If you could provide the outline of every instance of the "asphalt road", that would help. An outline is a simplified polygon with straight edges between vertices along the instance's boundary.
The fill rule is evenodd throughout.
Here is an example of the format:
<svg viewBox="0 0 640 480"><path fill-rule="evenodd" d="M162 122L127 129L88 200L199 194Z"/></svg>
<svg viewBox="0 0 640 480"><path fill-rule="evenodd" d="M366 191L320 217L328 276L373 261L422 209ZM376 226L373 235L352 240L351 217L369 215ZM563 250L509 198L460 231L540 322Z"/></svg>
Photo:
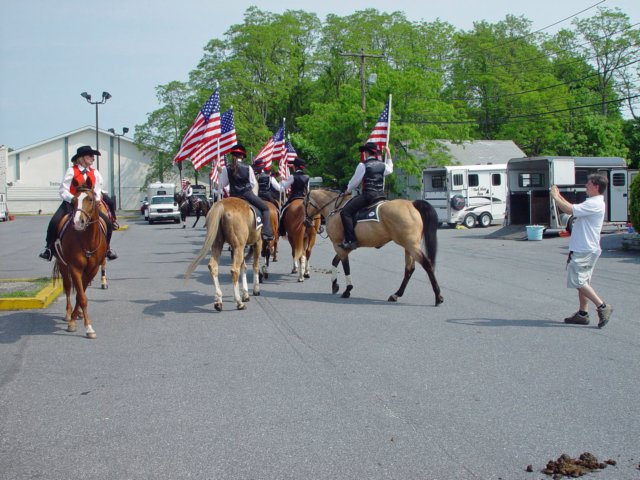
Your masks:
<svg viewBox="0 0 640 480"><path fill-rule="evenodd" d="M618 462L588 478L640 480L640 253L617 250L621 234L603 235L604 253L597 266L593 285L616 310L606 329L564 325L561 319L576 310L577 295L565 287L566 238L531 242L485 238L491 230L440 229L437 275L446 302L437 308L425 272L417 270L398 304L385 301L402 280L403 252L394 245L352 253L353 293L349 300L330 293L329 262L333 255L328 240L320 238L311 258L312 277L301 285L291 273L289 245L281 241L280 257L258 297L252 297L245 312L233 308L226 252L221 276L226 310L213 311L212 283L204 261L188 283L182 279L187 266L202 244L205 229L129 221L129 230L114 233L113 247L121 257L108 265L109 290L100 290L97 279L89 290L90 310L98 339L86 340L80 327L77 334L65 332L63 295L44 310L0 311L0 479L540 479L547 461L565 453L574 457L585 451ZM0 225L0 279L50 275L52 265L39 259L48 217L22 217Z"/></svg>

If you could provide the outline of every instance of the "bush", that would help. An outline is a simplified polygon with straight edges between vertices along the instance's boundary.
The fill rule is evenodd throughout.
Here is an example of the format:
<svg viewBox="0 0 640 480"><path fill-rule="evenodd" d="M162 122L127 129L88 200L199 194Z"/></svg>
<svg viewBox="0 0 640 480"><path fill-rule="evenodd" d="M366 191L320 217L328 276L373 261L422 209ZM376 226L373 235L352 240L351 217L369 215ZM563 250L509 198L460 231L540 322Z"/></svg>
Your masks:
<svg viewBox="0 0 640 480"><path fill-rule="evenodd" d="M640 232L640 174L635 176L635 178L630 187L629 198L629 207L630 219L634 229L636 232Z"/></svg>

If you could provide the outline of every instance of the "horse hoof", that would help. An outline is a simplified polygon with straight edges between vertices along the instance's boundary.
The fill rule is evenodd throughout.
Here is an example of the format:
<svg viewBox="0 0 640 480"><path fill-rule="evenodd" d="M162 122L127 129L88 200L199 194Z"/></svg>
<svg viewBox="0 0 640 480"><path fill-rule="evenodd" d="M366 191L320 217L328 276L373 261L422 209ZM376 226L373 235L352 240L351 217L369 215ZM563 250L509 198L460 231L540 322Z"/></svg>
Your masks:
<svg viewBox="0 0 640 480"><path fill-rule="evenodd" d="M304 278L300 278L300 277L296 280L300 283L303 283L304 282Z"/></svg>
<svg viewBox="0 0 640 480"><path fill-rule="evenodd" d="M435 306L437 306L443 303L444 301L443 297L441 295L437 297L436 300Z"/></svg>
<svg viewBox="0 0 640 480"><path fill-rule="evenodd" d="M222 311L222 303L214 303L214 306L215 310L219 312Z"/></svg>
<svg viewBox="0 0 640 480"><path fill-rule="evenodd" d="M90 339L96 339L96 333L94 332L87 332L86 335L87 338Z"/></svg>
<svg viewBox="0 0 640 480"><path fill-rule="evenodd" d="M107 290L108 289L108 285L106 284L102 284L101 287L103 290Z"/></svg>
<svg viewBox="0 0 640 480"><path fill-rule="evenodd" d="M308 279L310 278L310 274L306 273L304 274L304 278Z"/></svg>
<svg viewBox="0 0 640 480"><path fill-rule="evenodd" d="M247 308L245 304L242 303L237 305L237 310L246 310L246 308Z"/></svg>
<svg viewBox="0 0 640 480"><path fill-rule="evenodd" d="M350 298L350 292L347 290L345 290L341 296L341 298Z"/></svg>
<svg viewBox="0 0 640 480"><path fill-rule="evenodd" d="M336 294L339 290L339 283L338 285L337 281L333 281L332 284L332 294Z"/></svg>
<svg viewBox="0 0 640 480"><path fill-rule="evenodd" d="M397 302L398 298L398 296L394 294L392 295L388 298L389 303L390 302Z"/></svg>
<svg viewBox="0 0 640 480"><path fill-rule="evenodd" d="M243 302L249 302L251 300L249 295L247 294L243 296L242 299Z"/></svg>
<svg viewBox="0 0 640 480"><path fill-rule="evenodd" d="M186 225L183 225L182 228L185 229L186 227Z"/></svg>
<svg viewBox="0 0 640 480"><path fill-rule="evenodd" d="M77 331L77 327L74 325L68 325L67 329L65 330L68 332L75 332Z"/></svg>
<svg viewBox="0 0 640 480"><path fill-rule="evenodd" d="M295 268L293 268L291 272L291 274L293 274L297 273L297 269Z"/></svg>
<svg viewBox="0 0 640 480"><path fill-rule="evenodd" d="M261 294L262 293L258 290L256 291L255 289L253 292L253 296L260 296Z"/></svg>

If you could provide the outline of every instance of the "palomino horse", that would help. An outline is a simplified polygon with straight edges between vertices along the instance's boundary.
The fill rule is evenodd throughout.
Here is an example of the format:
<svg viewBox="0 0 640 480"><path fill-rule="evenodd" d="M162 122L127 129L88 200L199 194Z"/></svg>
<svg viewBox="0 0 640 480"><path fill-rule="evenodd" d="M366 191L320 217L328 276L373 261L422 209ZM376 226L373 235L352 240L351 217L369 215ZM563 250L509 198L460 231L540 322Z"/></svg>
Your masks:
<svg viewBox="0 0 640 480"><path fill-rule="evenodd" d="M53 271L53 279L62 278L63 285L66 296L66 314L65 318L68 323L67 332L76 332L76 321L81 314L84 319L85 333L88 338L95 339L96 335L91 325L88 309L88 300L86 294L86 289L97 273L105 258L107 249L106 236L106 226L99 216L99 211L95 195L90 178L84 185L78 185L74 178L76 194L72 202L74 210L70 216L66 216L60 223L59 228L66 228L60 240L56 241L55 249L56 261ZM71 293L73 288L76 292L76 303L72 312L71 301ZM71 215L70 224L65 227L66 221Z"/></svg>
<svg viewBox="0 0 640 480"><path fill-rule="evenodd" d="M261 254L265 259L265 262L261 269L260 279L264 278L268 279L269 274L268 270L270 263L270 257L273 256L273 262L277 261L276 258L277 247L279 238L278 234L279 222L279 213L275 204L267 200L264 200L269 209L270 215L270 219L272 230L274 236L273 240L266 242L263 241L263 246Z"/></svg>
<svg viewBox="0 0 640 480"><path fill-rule="evenodd" d="M259 260L262 247L261 228L256 228L255 214L247 202L239 198L230 197L217 202L212 208L206 218L207 233L204 244L197 256L190 264L185 274L185 279L189 279L198 264L204 257L207 251L211 249L211 256L208 266L215 289L214 308L218 311L222 311L222 294L218 278L219 260L225 242L231 246L232 256L231 276L236 304L238 310L243 310L247 307L243 302L250 301L246 277L247 266L244 260L244 246L253 246L253 296L260 296L259 283ZM239 283L242 279L242 297Z"/></svg>
<svg viewBox="0 0 640 480"><path fill-rule="evenodd" d="M186 228L186 218L188 213L190 212L191 206L184 192L181 191L176 193L174 197L179 206L183 228ZM193 210L196 214L196 218L191 228L195 228L196 225L200 217L206 217L209 210L209 204L200 198L196 197L195 196Z"/></svg>
<svg viewBox="0 0 640 480"><path fill-rule="evenodd" d="M403 280L398 290L387 299L394 302L403 295L406 287L415 269L415 263L418 262L425 270L431 283L435 296L435 306L439 305L444 301L434 272L437 248L437 232L438 222L436 210L427 202L422 200L411 201L402 199L395 199L382 203L378 209L379 221L358 222L355 229L358 245L362 247L372 247L379 248L391 241L393 241L405 249L405 268ZM324 189L318 189L310 192L305 199L305 212L307 219L320 213L326 220L326 230L337 254L333 259L332 284L332 292L336 293L339 289L337 278L337 266L340 261L343 265L347 286L341 297L348 298L353 287L350 275L349 252L337 246L343 239L343 227L339 212L350 196L344 196L340 193ZM423 241L426 253L421 248Z"/></svg>
<svg viewBox="0 0 640 480"><path fill-rule="evenodd" d="M298 273L298 282L304 282L304 278L310 278L310 269L309 262L312 250L315 244L316 234L320 227L321 221L319 211L312 215L312 217L305 221L306 217L304 198L294 198L285 209L281 220L283 223L283 228L287 235L292 251L293 267L291 273Z"/></svg>

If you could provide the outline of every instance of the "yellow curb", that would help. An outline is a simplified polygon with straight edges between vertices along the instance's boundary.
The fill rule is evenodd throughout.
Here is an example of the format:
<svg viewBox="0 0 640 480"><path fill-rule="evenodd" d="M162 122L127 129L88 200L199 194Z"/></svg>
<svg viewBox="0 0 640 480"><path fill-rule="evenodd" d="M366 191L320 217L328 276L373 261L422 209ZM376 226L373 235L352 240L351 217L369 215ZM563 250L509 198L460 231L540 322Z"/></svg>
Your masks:
<svg viewBox="0 0 640 480"><path fill-rule="evenodd" d="M128 224L124 224L119 226L118 230L114 230L114 232L126 230L130 229Z"/></svg>
<svg viewBox="0 0 640 480"><path fill-rule="evenodd" d="M51 302L56 299L59 294L63 292L62 281L58 280L54 287L53 280L35 295L35 297L10 297L0 298L0 310L42 309L48 307ZM35 279L4 279L0 281L29 281Z"/></svg>

